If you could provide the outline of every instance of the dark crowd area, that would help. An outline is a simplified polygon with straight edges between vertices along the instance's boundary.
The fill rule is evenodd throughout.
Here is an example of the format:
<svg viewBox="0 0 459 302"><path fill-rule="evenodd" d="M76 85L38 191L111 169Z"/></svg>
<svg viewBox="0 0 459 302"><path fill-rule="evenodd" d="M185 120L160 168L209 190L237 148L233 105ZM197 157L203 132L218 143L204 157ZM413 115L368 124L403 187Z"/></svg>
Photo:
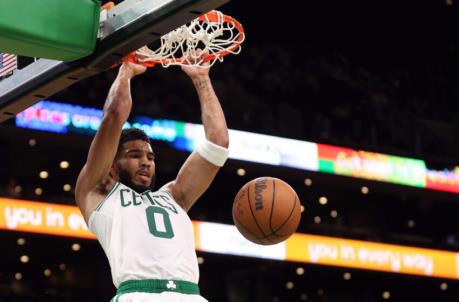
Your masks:
<svg viewBox="0 0 459 302"><path fill-rule="evenodd" d="M459 112L457 99L459 95L458 81L459 53L452 45L447 49L437 50L434 56L424 56L425 48L412 55L402 53L396 58L380 54L381 61L371 61L372 57L356 55L345 49L320 50L318 45L297 45L277 43L252 45L248 32L247 41L238 57L227 57L225 61L214 66L211 72L215 89L222 103L230 128L304 140L352 147L372 151L426 159L441 164L454 164L459 150ZM132 90L134 101L133 114L200 123L199 106L189 79L176 66L165 69L154 67L145 75L134 80ZM73 102L101 108L116 74L115 70L83 81L53 97L55 101Z"/></svg>

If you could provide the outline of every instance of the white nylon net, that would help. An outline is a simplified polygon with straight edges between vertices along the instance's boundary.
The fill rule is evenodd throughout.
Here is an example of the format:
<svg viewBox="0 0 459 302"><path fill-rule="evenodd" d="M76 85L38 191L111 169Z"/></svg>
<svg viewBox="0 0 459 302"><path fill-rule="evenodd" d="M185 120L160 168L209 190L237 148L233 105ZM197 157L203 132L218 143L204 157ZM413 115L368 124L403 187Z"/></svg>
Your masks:
<svg viewBox="0 0 459 302"><path fill-rule="evenodd" d="M156 50L152 50L146 46L139 49L136 54L138 62L146 62L150 61L162 64L163 67L168 67L172 65L191 65L200 67L204 61L208 61L211 67L217 60L222 61L225 54L239 54L241 50L241 45L245 38L244 32L237 28L235 22L225 19L225 15L218 11L212 11L213 17L209 18L210 13L193 20L188 24L184 25L169 33L161 37L161 46ZM197 56L195 50L199 48L209 56Z"/></svg>

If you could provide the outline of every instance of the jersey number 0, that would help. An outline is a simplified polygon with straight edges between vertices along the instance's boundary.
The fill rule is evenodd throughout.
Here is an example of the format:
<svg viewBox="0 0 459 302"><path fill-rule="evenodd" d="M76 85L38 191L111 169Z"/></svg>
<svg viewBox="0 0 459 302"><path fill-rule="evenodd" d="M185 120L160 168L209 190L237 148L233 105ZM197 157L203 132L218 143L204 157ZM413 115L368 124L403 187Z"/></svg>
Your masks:
<svg viewBox="0 0 459 302"><path fill-rule="evenodd" d="M150 206L146 208L146 213L149 230L151 234L157 237L170 239L174 237L174 234L168 212L163 208L154 206ZM159 220L162 220L164 228L162 227ZM157 227L160 226L161 230Z"/></svg>

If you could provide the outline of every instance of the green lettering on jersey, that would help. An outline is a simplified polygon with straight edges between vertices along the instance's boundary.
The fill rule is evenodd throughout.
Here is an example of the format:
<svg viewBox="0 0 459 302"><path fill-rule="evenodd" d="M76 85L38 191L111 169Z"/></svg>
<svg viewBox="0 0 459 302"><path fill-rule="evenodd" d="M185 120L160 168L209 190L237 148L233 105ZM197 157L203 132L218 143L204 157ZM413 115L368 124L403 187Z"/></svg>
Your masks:
<svg viewBox="0 0 459 302"><path fill-rule="evenodd" d="M169 209L176 214L178 213L178 212L173 204L169 202L170 198L167 196L160 195L159 197L164 201L170 206Z"/></svg>
<svg viewBox="0 0 459 302"><path fill-rule="evenodd" d="M154 200L150 195L151 192L149 191L147 192L146 192L142 194L142 198L145 197L146 197L151 204L152 205L156 205L155 201Z"/></svg>
<svg viewBox="0 0 459 302"><path fill-rule="evenodd" d="M120 198L122 207L127 207L132 205L134 206L138 206L142 204L142 200L141 195L137 193L133 190L127 189L121 189L120 192Z"/></svg>
<svg viewBox="0 0 459 302"><path fill-rule="evenodd" d="M149 191L142 194L142 198L144 195L152 205L157 205L170 211L176 214L178 214L178 212L174 205L168 201L169 197L160 195L159 196L153 195L153 193ZM164 204L159 201L160 198L164 200L166 200L167 205Z"/></svg>
<svg viewBox="0 0 459 302"><path fill-rule="evenodd" d="M149 230L151 234L157 237L169 239L174 237L174 233L172 227L168 212L163 208L155 206L150 206L146 208L146 213ZM163 219L164 230L159 230L158 228L157 219Z"/></svg>
<svg viewBox="0 0 459 302"><path fill-rule="evenodd" d="M120 192L120 196L121 204L123 207L127 207L132 204L132 201L128 200L125 199L125 194L123 194L125 191L127 195L131 190L127 189L121 189ZM128 194L127 196L129 196Z"/></svg>
<svg viewBox="0 0 459 302"><path fill-rule="evenodd" d="M135 191L132 191L132 195L133 203L134 206L141 205L142 203L141 201L137 202L137 199L141 199L141 195L137 194Z"/></svg>

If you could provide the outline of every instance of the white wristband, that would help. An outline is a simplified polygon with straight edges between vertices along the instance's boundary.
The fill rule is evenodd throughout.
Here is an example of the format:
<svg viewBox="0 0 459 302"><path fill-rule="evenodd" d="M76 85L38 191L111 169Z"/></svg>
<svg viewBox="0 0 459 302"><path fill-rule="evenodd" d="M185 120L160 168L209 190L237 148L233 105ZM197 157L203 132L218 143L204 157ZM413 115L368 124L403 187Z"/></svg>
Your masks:
<svg viewBox="0 0 459 302"><path fill-rule="evenodd" d="M222 167L226 161L228 157L229 150L226 148L218 145L205 139L197 146L196 150L201 156L211 163L217 166Z"/></svg>

